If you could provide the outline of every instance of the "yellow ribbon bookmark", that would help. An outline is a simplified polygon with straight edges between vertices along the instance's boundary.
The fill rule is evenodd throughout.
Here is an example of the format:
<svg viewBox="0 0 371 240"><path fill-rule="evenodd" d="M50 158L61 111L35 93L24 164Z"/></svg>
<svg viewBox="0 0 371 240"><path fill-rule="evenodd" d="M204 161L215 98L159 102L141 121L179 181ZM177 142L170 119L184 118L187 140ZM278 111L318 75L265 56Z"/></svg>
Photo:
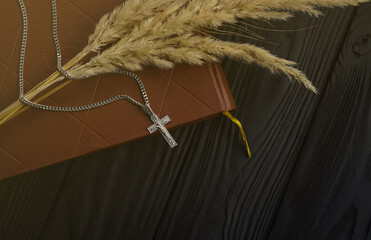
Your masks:
<svg viewBox="0 0 371 240"><path fill-rule="evenodd" d="M251 158L251 153L247 140L246 135L241 124L239 120L234 117L228 112L224 112L222 113L237 125L239 129L245 145L246 147L249 158Z"/></svg>

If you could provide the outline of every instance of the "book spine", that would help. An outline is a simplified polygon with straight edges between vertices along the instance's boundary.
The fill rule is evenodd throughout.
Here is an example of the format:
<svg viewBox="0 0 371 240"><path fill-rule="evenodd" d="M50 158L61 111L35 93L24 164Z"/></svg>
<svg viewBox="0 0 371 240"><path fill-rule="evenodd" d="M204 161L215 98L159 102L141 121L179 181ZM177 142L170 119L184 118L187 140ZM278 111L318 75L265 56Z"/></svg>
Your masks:
<svg viewBox="0 0 371 240"><path fill-rule="evenodd" d="M220 102L222 110L223 111L229 111L234 110L236 109L236 105L230 89L222 67L220 63L212 63L214 64L209 64L209 68L210 74L211 75L214 82L215 90L216 88L217 92Z"/></svg>

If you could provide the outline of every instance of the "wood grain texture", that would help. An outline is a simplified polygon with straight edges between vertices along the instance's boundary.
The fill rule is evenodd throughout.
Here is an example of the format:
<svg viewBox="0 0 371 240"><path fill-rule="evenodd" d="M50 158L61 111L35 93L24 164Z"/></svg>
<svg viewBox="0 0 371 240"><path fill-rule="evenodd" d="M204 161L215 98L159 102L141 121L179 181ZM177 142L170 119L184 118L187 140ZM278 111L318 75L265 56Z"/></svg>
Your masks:
<svg viewBox="0 0 371 240"><path fill-rule="evenodd" d="M371 28L370 24L371 16L371 4L364 6L357 11L338 58L318 106L299 156L300 160L295 167L280 208L278 216L270 238L289 239L371 239L371 127Z"/></svg>
<svg viewBox="0 0 371 240"><path fill-rule="evenodd" d="M181 145L171 151L159 136L154 136L32 172L0 182L0 239L227 239L371 239L371 67L371 4L364 4L358 8L337 9L328 11L319 20L300 15L286 23L274 23L277 29L297 29L310 26L316 27L303 31L285 32L257 31L267 39L280 45L258 43L278 55L299 62L298 67L304 71L320 90L321 94L317 96L295 83L291 84L286 78L272 75L264 69L229 60L224 60L223 65L238 107L235 114L243 123L252 147L253 159L247 160L237 129L226 118L219 117L174 131L174 135ZM246 41L235 37L228 39L234 41Z"/></svg>

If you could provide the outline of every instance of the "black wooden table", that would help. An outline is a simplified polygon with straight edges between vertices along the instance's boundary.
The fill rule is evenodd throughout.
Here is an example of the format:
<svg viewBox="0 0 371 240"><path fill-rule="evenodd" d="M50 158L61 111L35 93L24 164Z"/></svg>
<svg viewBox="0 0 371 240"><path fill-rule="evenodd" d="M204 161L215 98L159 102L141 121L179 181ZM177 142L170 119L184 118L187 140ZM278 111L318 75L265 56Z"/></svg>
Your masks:
<svg viewBox="0 0 371 240"><path fill-rule="evenodd" d="M238 131L232 123L222 116L173 131L180 144L176 149L170 150L160 136L154 136L5 180L0 181L0 240L27 239L186 239L218 240L245 239L338 239L371 240L371 4L364 4L357 8L338 9L326 11L324 17L314 19L300 15L286 23L274 23L277 30L292 30L310 27L300 31L281 31L255 30L262 36L278 45L255 42L279 56L299 62L298 68L303 70L319 89L321 95L315 95L296 83L292 84L284 77L271 75L267 70L226 59L223 65L238 107L234 114L241 120L247 133L254 157L249 161L244 151ZM225 38L234 41L246 41L238 37Z"/></svg>

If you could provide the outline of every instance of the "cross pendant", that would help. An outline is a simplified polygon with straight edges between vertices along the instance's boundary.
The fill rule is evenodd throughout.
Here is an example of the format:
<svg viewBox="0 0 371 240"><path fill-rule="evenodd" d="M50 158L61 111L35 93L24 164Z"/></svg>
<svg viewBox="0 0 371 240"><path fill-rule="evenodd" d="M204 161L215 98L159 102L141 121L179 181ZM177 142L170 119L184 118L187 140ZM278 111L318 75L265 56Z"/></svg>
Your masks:
<svg viewBox="0 0 371 240"><path fill-rule="evenodd" d="M143 104L142 109L147 113L145 114L149 115L153 123L153 125L149 126L147 129L151 134L157 130L159 130L161 134L165 139L171 148L173 148L178 145L177 144L176 142L169 132L165 126L165 125L171 121L170 117L167 115L161 119L155 114L148 104L144 105Z"/></svg>

